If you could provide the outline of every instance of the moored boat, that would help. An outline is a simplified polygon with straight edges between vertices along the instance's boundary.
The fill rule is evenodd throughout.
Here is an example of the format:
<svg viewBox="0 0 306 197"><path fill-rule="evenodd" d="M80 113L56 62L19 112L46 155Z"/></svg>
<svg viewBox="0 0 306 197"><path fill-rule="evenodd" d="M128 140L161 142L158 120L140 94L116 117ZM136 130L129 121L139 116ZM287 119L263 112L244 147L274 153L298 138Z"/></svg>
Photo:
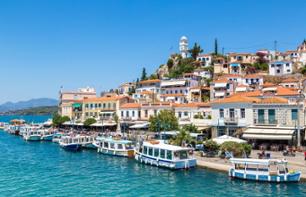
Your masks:
<svg viewBox="0 0 306 197"><path fill-rule="evenodd" d="M43 129L41 133L41 140L48 141L52 141L53 137L55 133L55 131L51 129Z"/></svg>
<svg viewBox="0 0 306 197"><path fill-rule="evenodd" d="M289 171L287 167L287 160L265 159L259 159L237 158L231 158L230 161L232 163L232 167L229 170L229 176L235 178L248 180L268 182L297 182L300 180L301 172L297 171Z"/></svg>
<svg viewBox="0 0 306 197"><path fill-rule="evenodd" d="M137 146L135 155L135 159L141 163L143 163L160 167L164 167L172 169L186 169L191 168L196 166L196 160L193 156L193 150L190 148L176 146L168 144L166 144L162 141L159 141L155 140L153 141L147 141L142 143Z"/></svg>
<svg viewBox="0 0 306 197"><path fill-rule="evenodd" d="M63 135L63 133L57 132L55 133L54 134L52 140L52 142L57 143L59 143L61 138Z"/></svg>
<svg viewBox="0 0 306 197"><path fill-rule="evenodd" d="M64 149L68 151L72 151L75 152L81 150L81 146L82 146L80 142L80 136L78 135L74 136L74 135L70 136L62 136L59 141L60 146Z"/></svg>
<svg viewBox="0 0 306 197"><path fill-rule="evenodd" d="M94 143L97 148L98 153L106 154L111 155L118 156L134 158L134 148L131 141L127 140L123 140L119 138L110 138L112 137L106 138L102 137L98 137Z"/></svg>
<svg viewBox="0 0 306 197"><path fill-rule="evenodd" d="M26 130L24 134L23 133L23 138L27 141L40 141L41 139L41 132L43 132L39 129L31 128L27 130Z"/></svg>

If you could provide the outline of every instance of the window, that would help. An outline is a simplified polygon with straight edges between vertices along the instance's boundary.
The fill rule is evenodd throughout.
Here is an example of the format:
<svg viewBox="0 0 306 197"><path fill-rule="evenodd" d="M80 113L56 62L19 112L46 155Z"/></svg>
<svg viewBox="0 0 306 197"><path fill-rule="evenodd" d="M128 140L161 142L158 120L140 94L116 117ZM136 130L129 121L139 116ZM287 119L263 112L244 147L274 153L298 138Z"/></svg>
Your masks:
<svg viewBox="0 0 306 197"><path fill-rule="evenodd" d="M145 117L148 117L148 110L145 110Z"/></svg>
<svg viewBox="0 0 306 197"><path fill-rule="evenodd" d="M132 111L132 117L136 116L135 115L135 111Z"/></svg>
<svg viewBox="0 0 306 197"><path fill-rule="evenodd" d="M280 73L280 70L278 68L277 73Z"/></svg>
<svg viewBox="0 0 306 197"><path fill-rule="evenodd" d="M178 117L181 118L182 114L181 112L178 112Z"/></svg>
<svg viewBox="0 0 306 197"><path fill-rule="evenodd" d="M117 144L117 149L123 149L123 145L121 144Z"/></svg>
<svg viewBox="0 0 306 197"><path fill-rule="evenodd" d="M165 150L164 149L160 149L160 158L165 158Z"/></svg>
<svg viewBox="0 0 306 197"><path fill-rule="evenodd" d="M155 147L154 152L154 157L158 157L159 155L159 149L156 149Z"/></svg>
<svg viewBox="0 0 306 197"><path fill-rule="evenodd" d="M185 111L184 114L184 116L188 116L188 112Z"/></svg>
<svg viewBox="0 0 306 197"><path fill-rule="evenodd" d="M112 108L111 107L111 104L109 102L108 104L108 109Z"/></svg>
<svg viewBox="0 0 306 197"><path fill-rule="evenodd" d="M167 150L167 158L168 160L172 160L172 151Z"/></svg>
<svg viewBox="0 0 306 197"><path fill-rule="evenodd" d="M147 154L147 147L145 146L144 145L143 154Z"/></svg>
<svg viewBox="0 0 306 197"><path fill-rule="evenodd" d="M121 117L125 116L124 115L124 112L122 110L121 112Z"/></svg>
<svg viewBox="0 0 306 197"><path fill-rule="evenodd" d="M138 114L138 118L141 118L141 111L139 109Z"/></svg>
<svg viewBox="0 0 306 197"><path fill-rule="evenodd" d="M113 109L116 109L116 103L113 103Z"/></svg>
<svg viewBox="0 0 306 197"><path fill-rule="evenodd" d="M292 109L291 112L291 119L293 120L297 120L298 118L298 110L296 109Z"/></svg>
<svg viewBox="0 0 306 197"><path fill-rule="evenodd" d="M153 148L149 148L149 150L148 155L153 156Z"/></svg>
<svg viewBox="0 0 306 197"><path fill-rule="evenodd" d="M108 148L108 142L104 142L104 148Z"/></svg>
<svg viewBox="0 0 306 197"><path fill-rule="evenodd" d="M275 65L273 64L271 64L271 68L275 67Z"/></svg>
<svg viewBox="0 0 306 197"><path fill-rule="evenodd" d="M240 111L241 113L241 118L245 118L245 109L243 108L242 107Z"/></svg>
<svg viewBox="0 0 306 197"><path fill-rule="evenodd" d="M154 115L157 115L157 110L154 110Z"/></svg>
<svg viewBox="0 0 306 197"><path fill-rule="evenodd" d="M224 109L219 109L219 116L220 118L224 118Z"/></svg>
<svg viewBox="0 0 306 197"><path fill-rule="evenodd" d="M115 144L114 143L110 143L110 147L111 149L115 149Z"/></svg>
<svg viewBox="0 0 306 197"><path fill-rule="evenodd" d="M129 117L129 111L126 111L126 117Z"/></svg>
<svg viewBox="0 0 306 197"><path fill-rule="evenodd" d="M288 74L290 72L292 71L289 69L287 69Z"/></svg>

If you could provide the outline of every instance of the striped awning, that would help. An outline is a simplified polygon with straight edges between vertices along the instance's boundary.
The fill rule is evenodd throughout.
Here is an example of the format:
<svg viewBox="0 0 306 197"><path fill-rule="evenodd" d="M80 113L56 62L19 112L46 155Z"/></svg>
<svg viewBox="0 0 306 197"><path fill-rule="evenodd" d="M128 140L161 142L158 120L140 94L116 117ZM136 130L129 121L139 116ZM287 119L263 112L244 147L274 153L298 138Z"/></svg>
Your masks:
<svg viewBox="0 0 306 197"><path fill-rule="evenodd" d="M291 140L293 136L294 132L294 129L289 129L271 128L250 128L243 132L243 136L241 136L245 139L251 139L268 140Z"/></svg>

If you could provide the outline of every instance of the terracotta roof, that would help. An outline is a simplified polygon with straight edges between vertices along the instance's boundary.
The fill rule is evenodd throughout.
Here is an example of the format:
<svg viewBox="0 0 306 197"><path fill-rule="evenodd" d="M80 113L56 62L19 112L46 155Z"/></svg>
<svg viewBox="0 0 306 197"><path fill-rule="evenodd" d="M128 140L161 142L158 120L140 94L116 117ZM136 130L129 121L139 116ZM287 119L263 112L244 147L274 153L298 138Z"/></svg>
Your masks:
<svg viewBox="0 0 306 197"><path fill-rule="evenodd" d="M113 96L109 97L103 97L91 98L87 98L82 101L84 102L96 102L111 101L116 101L124 98L128 98L128 96Z"/></svg>
<svg viewBox="0 0 306 197"><path fill-rule="evenodd" d="M127 103L120 106L121 109L134 108L139 108L142 106L138 103Z"/></svg>
<svg viewBox="0 0 306 197"><path fill-rule="evenodd" d="M174 103L173 106L176 107L181 107L183 108L186 107L184 108L188 107L186 108L197 107L209 107L210 105L209 103L199 102L194 102L192 103L184 103L180 104Z"/></svg>
<svg viewBox="0 0 306 197"><path fill-rule="evenodd" d="M161 94L160 97L167 97L180 96L184 96L184 94L178 93L176 94Z"/></svg>
<svg viewBox="0 0 306 197"><path fill-rule="evenodd" d="M295 95L299 95L298 91L293 89L287 88L280 86L278 86L277 89L277 95L280 96Z"/></svg>
<svg viewBox="0 0 306 197"><path fill-rule="evenodd" d="M246 74L244 78L263 78L263 76L262 75L254 74L248 74L247 76Z"/></svg>
<svg viewBox="0 0 306 197"><path fill-rule="evenodd" d="M228 81L228 79L224 78L219 78L219 79L212 81L215 83L227 83Z"/></svg>
<svg viewBox="0 0 306 197"><path fill-rule="evenodd" d="M225 74L221 76L224 77L235 78L239 78L240 77L241 79L242 76L238 74Z"/></svg>
<svg viewBox="0 0 306 197"><path fill-rule="evenodd" d="M147 95L155 94L151 91L143 91L138 94Z"/></svg>
<svg viewBox="0 0 306 197"><path fill-rule="evenodd" d="M287 78L283 80L282 83L286 83L299 82L299 79L293 78Z"/></svg>
<svg viewBox="0 0 306 197"><path fill-rule="evenodd" d="M260 103L288 103L288 99L280 97L268 97L270 98L265 98L261 99Z"/></svg>
<svg viewBox="0 0 306 197"><path fill-rule="evenodd" d="M275 86L277 85L269 82L265 82L263 85L263 87L270 87Z"/></svg>
<svg viewBox="0 0 306 197"><path fill-rule="evenodd" d="M140 81L139 84L143 84L154 83L158 83L161 81L158 79L151 79L153 80L148 80Z"/></svg>
<svg viewBox="0 0 306 197"><path fill-rule="evenodd" d="M225 103L252 103L259 102L260 100L259 98L249 97L243 96L239 94L238 94L225 98L216 100L211 102L212 104Z"/></svg>

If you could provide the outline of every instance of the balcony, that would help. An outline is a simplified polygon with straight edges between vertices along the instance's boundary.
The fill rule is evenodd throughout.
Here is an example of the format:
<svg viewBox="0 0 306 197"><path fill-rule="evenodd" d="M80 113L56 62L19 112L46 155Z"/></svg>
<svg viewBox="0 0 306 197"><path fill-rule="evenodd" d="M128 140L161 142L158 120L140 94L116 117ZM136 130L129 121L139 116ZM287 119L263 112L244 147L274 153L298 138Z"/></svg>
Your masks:
<svg viewBox="0 0 306 197"><path fill-rule="evenodd" d="M274 119L254 119L254 125L277 125L278 123L278 121Z"/></svg>
<svg viewBox="0 0 306 197"><path fill-rule="evenodd" d="M224 118L224 123L227 124L238 124L238 118L236 117L230 117L228 118Z"/></svg>

